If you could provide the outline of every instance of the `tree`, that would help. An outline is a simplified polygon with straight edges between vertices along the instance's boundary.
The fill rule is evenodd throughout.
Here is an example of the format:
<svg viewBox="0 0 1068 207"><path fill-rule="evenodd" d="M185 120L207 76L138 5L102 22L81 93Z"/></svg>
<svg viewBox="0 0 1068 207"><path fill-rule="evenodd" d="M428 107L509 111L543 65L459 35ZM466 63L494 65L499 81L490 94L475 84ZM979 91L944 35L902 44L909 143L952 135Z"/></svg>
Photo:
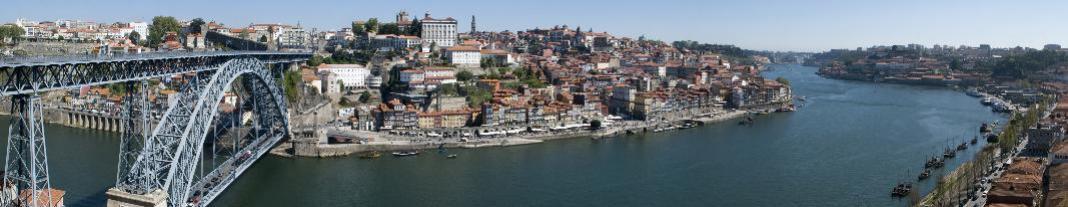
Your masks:
<svg viewBox="0 0 1068 207"><path fill-rule="evenodd" d="M264 35L260 37L258 41L260 42L264 42L265 43L269 41L267 36L265 35Z"/></svg>
<svg viewBox="0 0 1068 207"><path fill-rule="evenodd" d="M9 40L13 41L17 41L21 36L25 35L25 31L20 27L15 25L9 24L5 25L0 25L0 42L5 42Z"/></svg>
<svg viewBox="0 0 1068 207"><path fill-rule="evenodd" d="M512 72L512 68L508 67L499 67L497 71L502 75L511 73Z"/></svg>
<svg viewBox="0 0 1068 207"><path fill-rule="evenodd" d="M494 58L482 58L480 62L480 67L485 68L489 68L498 67L499 65Z"/></svg>
<svg viewBox="0 0 1068 207"><path fill-rule="evenodd" d="M406 34L404 32L400 30L399 26L395 23L387 23L380 26L378 34L389 34L402 35Z"/></svg>
<svg viewBox="0 0 1068 207"><path fill-rule="evenodd" d="M282 81L283 85L284 93L288 101L292 103L297 101L299 97L300 91L298 87L302 79L301 74L296 71L285 71L283 76L284 80Z"/></svg>
<svg viewBox="0 0 1068 207"><path fill-rule="evenodd" d="M421 32L422 30L421 25L422 23L417 19L419 18L413 18L412 22L409 27L408 27L406 32L410 35L417 36L421 36Z"/></svg>
<svg viewBox="0 0 1068 207"><path fill-rule="evenodd" d="M150 47L156 47L164 41L165 35L169 32L173 32L177 33L181 27L177 20L173 17L169 16L157 16L153 18L153 23L149 27L149 34L148 39Z"/></svg>
<svg viewBox="0 0 1068 207"><path fill-rule="evenodd" d="M459 87L457 84L453 83L448 83L450 84L443 84L437 88L438 93L442 95L451 96L458 96L459 94Z"/></svg>
<svg viewBox="0 0 1068 207"><path fill-rule="evenodd" d="M364 25L366 32L373 33L377 33L379 30L379 24L377 18L370 18Z"/></svg>
<svg viewBox="0 0 1068 207"><path fill-rule="evenodd" d="M957 59L953 59L950 63L949 65L950 69L955 70L961 70L962 68L962 63Z"/></svg>
<svg viewBox="0 0 1068 207"><path fill-rule="evenodd" d="M322 64L323 64L324 60L323 56L315 55L308 60L307 64L310 66L318 66Z"/></svg>
<svg viewBox="0 0 1068 207"><path fill-rule="evenodd" d="M201 28L202 25L206 24L202 18L194 18L190 23L190 32L193 33L202 33Z"/></svg>
<svg viewBox="0 0 1068 207"><path fill-rule="evenodd" d="M134 31L131 32L131 33L127 35L127 39L129 39L132 43L136 44L140 44L137 42L140 40L141 36L138 32Z"/></svg>
<svg viewBox="0 0 1068 207"><path fill-rule="evenodd" d="M371 94L367 91L363 91L358 98L358 101L362 103L368 103L371 97Z"/></svg>
<svg viewBox="0 0 1068 207"><path fill-rule="evenodd" d="M594 120L590 122L590 126L591 130L597 130L601 128L602 126L602 124L600 120Z"/></svg>
<svg viewBox="0 0 1068 207"><path fill-rule="evenodd" d="M474 75L470 71L466 70L462 70L456 74L456 77L459 81L464 82L468 81L473 79Z"/></svg>
<svg viewBox="0 0 1068 207"><path fill-rule="evenodd" d="M787 79L783 77L777 77L775 80L780 83L784 85L790 85L790 81Z"/></svg>
<svg viewBox="0 0 1068 207"><path fill-rule="evenodd" d="M248 39L250 36L248 29L246 29L248 28L244 29L240 32L239 37L243 39Z"/></svg>
<svg viewBox="0 0 1068 207"><path fill-rule="evenodd" d="M126 94L126 89L125 84L121 83L116 83L118 84L111 84L107 85L107 87L109 90L111 94L122 96Z"/></svg>
<svg viewBox="0 0 1068 207"><path fill-rule="evenodd" d="M366 30L364 24L357 21L353 21L351 27L352 31L354 35L361 35L366 32Z"/></svg>

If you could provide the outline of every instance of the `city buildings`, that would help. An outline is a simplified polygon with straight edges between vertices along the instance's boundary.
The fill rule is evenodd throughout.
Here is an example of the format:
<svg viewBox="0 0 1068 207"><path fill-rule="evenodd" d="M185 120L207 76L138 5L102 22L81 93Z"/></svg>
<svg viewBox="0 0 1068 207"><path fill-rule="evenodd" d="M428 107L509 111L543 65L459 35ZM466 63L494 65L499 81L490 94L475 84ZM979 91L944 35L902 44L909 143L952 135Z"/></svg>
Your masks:
<svg viewBox="0 0 1068 207"><path fill-rule="evenodd" d="M426 13L423 19L420 20L422 31L420 36L423 40L425 47L429 47L431 45L435 45L438 47L451 47L455 45L458 37L457 21L451 17L449 17L442 19L435 19L430 16L430 13Z"/></svg>
<svg viewBox="0 0 1068 207"><path fill-rule="evenodd" d="M375 82L382 82L380 81L373 81L376 77L372 75L369 69L362 65L356 64L325 64L317 66L319 73L328 73L335 74L322 79L325 85L340 83L339 90L351 90L361 88L369 88L371 87L370 83ZM326 89L330 87L322 87Z"/></svg>
<svg viewBox="0 0 1068 207"><path fill-rule="evenodd" d="M462 67L469 68L479 67L482 59L482 54L480 49L474 46L462 45L450 47L446 49L446 54L449 58L450 63L458 67Z"/></svg>

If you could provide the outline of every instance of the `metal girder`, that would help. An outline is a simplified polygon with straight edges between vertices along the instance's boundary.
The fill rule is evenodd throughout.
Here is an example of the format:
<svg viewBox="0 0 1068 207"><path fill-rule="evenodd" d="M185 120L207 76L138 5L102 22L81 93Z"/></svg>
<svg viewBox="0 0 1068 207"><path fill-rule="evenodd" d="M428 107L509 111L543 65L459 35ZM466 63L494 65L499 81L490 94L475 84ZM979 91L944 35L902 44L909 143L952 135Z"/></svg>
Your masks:
<svg viewBox="0 0 1068 207"><path fill-rule="evenodd" d="M23 191L28 191L28 196L18 196L18 199L12 198L4 198L4 206L13 206L11 202L16 202L23 205L35 206L43 201L48 206L53 201L49 177L43 118L39 97L35 95L19 95L12 98L11 112L17 116L13 116L9 130L3 182L6 188L14 191L21 195ZM4 193L5 197L12 194Z"/></svg>
<svg viewBox="0 0 1068 207"><path fill-rule="evenodd" d="M51 196L51 193L37 193L50 187L41 108L36 94L47 91L138 81L145 87L145 80L185 74L196 74L178 96L177 103L169 107L163 119L149 135L148 128L150 110L147 106L144 88L128 97L124 103L124 129L116 184L119 189L140 195L155 190L174 192L170 204L178 207L187 196L192 177L188 176L195 168L196 160L187 157L199 155L204 136L203 125L210 124L221 95L218 88L226 88L238 74L251 74L259 80L257 89L269 90L257 93L256 98L273 97L275 106L265 111L276 114L268 119L278 119L284 135L288 121L285 111L285 102L270 73L261 69L264 65L304 61L311 57L309 53L229 51L230 52L160 53L108 56L80 56L0 58L0 96L12 96L12 124L9 128L8 144L3 178L6 189L14 191L21 189L31 190L28 199L32 201L52 200L38 196ZM15 193L0 192L0 206L10 206ZM227 74L226 78L218 78L220 69ZM180 179L177 185L171 185L173 179ZM272 144L278 139L272 138L267 141ZM255 157L259 157L263 151L259 150ZM172 186L186 191L168 188Z"/></svg>
<svg viewBox="0 0 1068 207"><path fill-rule="evenodd" d="M274 82L274 78L269 71L264 68L265 63L254 58L244 58L227 61L215 72L203 72L195 78L191 80L178 96L176 102L167 110L161 121L145 144L137 160L128 170L126 177L148 177L149 182L141 182L123 183L118 186L132 186L127 192L149 192L155 189L165 189L169 196L168 201L172 206L179 206L187 202L194 182L194 174L203 149L204 141L216 115L218 106L225 93L239 76L249 77L241 81L247 85L247 89L252 90L258 117L263 122L272 125L256 126L261 130L268 130L257 134L278 136L287 134L288 119L282 92ZM278 139L268 139L272 146ZM256 157L260 154L258 149Z"/></svg>
<svg viewBox="0 0 1068 207"><path fill-rule="evenodd" d="M211 52L207 53L168 53L116 56L72 57L68 56L52 58L34 59L0 59L0 96L8 96L18 94L27 94L52 90L75 88L83 86L88 86L118 83L164 77L187 73L200 72L214 70L227 61L239 58L255 58L269 64L274 63L302 61L311 57L311 53L265 52Z"/></svg>
<svg viewBox="0 0 1068 207"><path fill-rule="evenodd" d="M141 168L134 168L134 163L136 163L143 150L152 147L146 145L148 137L150 134L149 116L151 113L147 99L149 91L146 80L139 82L127 82L127 88L131 91L123 101L122 124L123 133L120 142L120 156L116 180L116 187L129 191L132 193L143 194L148 192L146 187L152 186L152 172L147 171L145 172L131 173L131 171L142 171L147 169Z"/></svg>

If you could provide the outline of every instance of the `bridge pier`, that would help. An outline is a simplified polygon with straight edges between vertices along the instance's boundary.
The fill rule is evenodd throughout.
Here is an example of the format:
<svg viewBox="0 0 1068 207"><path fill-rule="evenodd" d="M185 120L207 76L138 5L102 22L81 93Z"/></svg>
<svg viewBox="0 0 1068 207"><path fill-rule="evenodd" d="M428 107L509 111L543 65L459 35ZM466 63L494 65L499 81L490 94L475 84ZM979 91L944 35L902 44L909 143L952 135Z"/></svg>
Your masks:
<svg viewBox="0 0 1068 207"><path fill-rule="evenodd" d="M156 190L143 195L130 193L124 191L114 187L106 191L107 202L106 207L164 207L168 206L167 200L168 196L167 193L161 190Z"/></svg>

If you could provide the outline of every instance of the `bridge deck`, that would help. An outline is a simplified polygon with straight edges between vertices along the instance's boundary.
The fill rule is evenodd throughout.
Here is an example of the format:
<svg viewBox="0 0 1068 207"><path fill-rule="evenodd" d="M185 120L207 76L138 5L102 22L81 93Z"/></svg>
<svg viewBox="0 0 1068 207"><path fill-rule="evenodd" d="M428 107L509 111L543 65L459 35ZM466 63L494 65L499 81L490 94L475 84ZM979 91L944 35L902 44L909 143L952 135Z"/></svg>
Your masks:
<svg viewBox="0 0 1068 207"><path fill-rule="evenodd" d="M35 93L44 91L107 84L164 77L187 73L210 71L216 70L220 65L230 60L240 58L254 58L268 64L286 63L306 60L311 57L310 53L275 52L267 51L226 51L224 52L199 52L151 53L128 55L104 56L77 56L39 57L0 59L0 96Z"/></svg>

